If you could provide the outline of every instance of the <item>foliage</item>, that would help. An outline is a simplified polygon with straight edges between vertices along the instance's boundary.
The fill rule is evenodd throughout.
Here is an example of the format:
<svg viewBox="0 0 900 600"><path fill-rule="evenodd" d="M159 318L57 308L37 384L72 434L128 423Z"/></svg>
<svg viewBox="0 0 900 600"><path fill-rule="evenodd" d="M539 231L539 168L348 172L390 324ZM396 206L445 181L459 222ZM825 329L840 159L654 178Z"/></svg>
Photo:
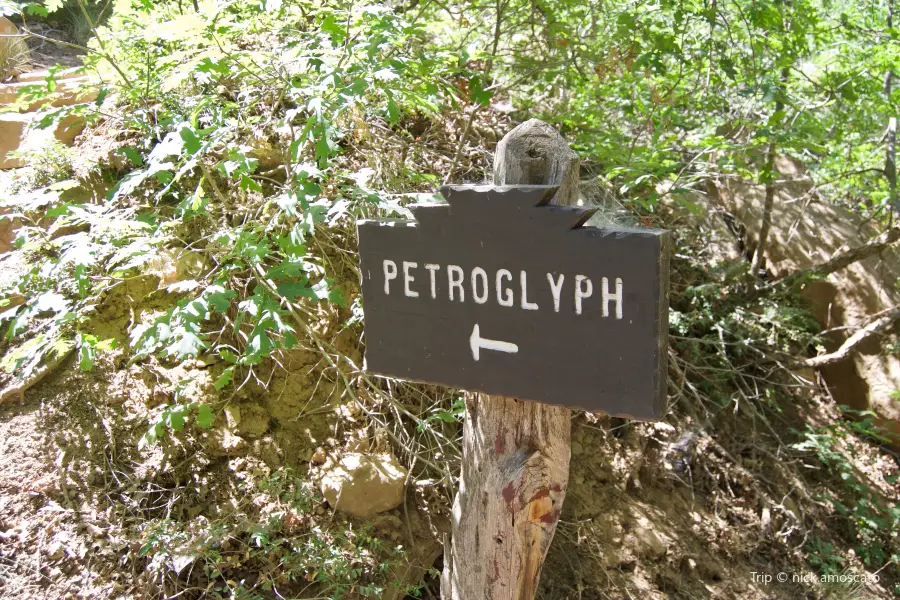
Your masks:
<svg viewBox="0 0 900 600"><path fill-rule="evenodd" d="M880 169L883 163L882 135L900 94L896 87L883 92L886 73L899 58L896 31L887 27L887 10L883 3L779 0L715 3L690 0L668 0L657 3L505 3L506 18L536 35L507 38L510 48L500 66L516 84L514 99L575 135L581 151L601 165L601 173L631 200L653 208L662 187L675 194L694 187L708 176L768 180L773 177L759 159L761 150L772 140L780 151L798 157L811 168L813 180L837 200L881 213L889 199L890 181ZM537 32L533 23L545 24Z"/></svg>
<svg viewBox="0 0 900 600"><path fill-rule="evenodd" d="M406 214L405 203L429 194L440 180L480 178L488 162L484 148L468 149L470 138L497 139L479 119L537 116L560 127L584 158L583 174L598 177L640 217L659 211L665 194L699 212L684 196L718 177L770 183L778 177L761 157L769 148L803 159L819 192L877 219L888 219L895 191L885 168L882 134L900 93L882 82L900 52L882 4L803 0L608 2L564 0L387 4L325 0L161 2L115 0L109 12L80 0L64 6L84 18L85 67L105 82L96 102L46 111L40 127L77 113L116 152L78 171L78 152L54 146L29 157L33 174L21 182L11 216L24 222L15 244L28 255L29 272L4 293L4 372L16 383L28 381L41 367L73 351L84 371L113 356L132 366L200 362L214 374L215 401L192 398L181 381L172 398L142 416L141 450L170 449L187 435L221 424L220 407L257 385L263 389L291 351L310 351L332 372L340 395L368 401L402 424L392 431L395 445L426 437L446 461L465 409L462 399L367 377L332 332L358 339L362 327L353 223L360 217ZM792 360L821 344L817 326L799 299L781 290L756 293L743 262L706 270L693 250L692 232L683 232L673 264L679 286L671 301L672 365L684 409L699 425L744 410L767 425L791 408L790 390L772 381L785 375ZM257 491L278 508L266 521L160 518L146 523L141 553L155 573L171 573L175 564L195 560L218 597L271 597L275 585L312 586L322 598L377 594L387 579L378 565L400 560L369 530L317 530L304 517L318 500L306 482L274 478ZM863 420L797 431L791 452L823 465L839 484L822 502L851 522L858 555L870 569L895 561L898 511L856 474L850 455L855 438L882 442L880 433ZM143 292L121 332L101 328L103 311L137 283ZM804 550L812 567L829 572L846 568L831 540L812 536ZM25 91L20 102L51 101L56 89L56 70ZM0 3L0 8L50 13L65 7L55 0L39 4ZM251 554L262 576L249 583L234 563ZM110 187L100 195L78 195L89 179ZM357 402L375 426L382 415Z"/></svg>
<svg viewBox="0 0 900 600"><path fill-rule="evenodd" d="M826 492L823 499L839 514L845 516L854 529L859 543L855 550L866 566L877 569L892 560L892 554L900 554L895 534L900 528L900 508L864 481L855 460L859 458L855 433L884 442L888 441L873 423L874 412L868 411L856 411L843 407L845 412L862 420L835 423L815 429L808 425L805 431L798 433L800 441L792 445L794 449L812 453L839 478L842 485L834 487ZM831 566L826 571L834 570Z"/></svg>
<svg viewBox="0 0 900 600"><path fill-rule="evenodd" d="M392 570L405 559L405 551L402 547L388 548L374 535L371 526L322 528L312 523L310 514L321 499L293 474L284 470L264 478L255 485L242 484L248 497L253 497L263 510L259 512L255 510L233 522L200 518L186 525L169 519L160 519L146 522L140 556L148 559L148 568L163 578L174 570L183 569L185 564L200 564L196 577L207 582L209 598L263 598L275 591L283 595L292 590L305 590L306 596L338 599L352 597L380 597L387 585L393 585ZM255 564L259 577L247 577L245 569L253 569Z"/></svg>

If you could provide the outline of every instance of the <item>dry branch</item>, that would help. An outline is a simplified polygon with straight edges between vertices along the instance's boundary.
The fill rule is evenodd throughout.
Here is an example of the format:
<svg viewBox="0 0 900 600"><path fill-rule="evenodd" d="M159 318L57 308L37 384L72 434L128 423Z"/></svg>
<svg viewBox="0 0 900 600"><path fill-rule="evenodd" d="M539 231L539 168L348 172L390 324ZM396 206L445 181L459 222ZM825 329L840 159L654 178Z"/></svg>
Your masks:
<svg viewBox="0 0 900 600"><path fill-rule="evenodd" d="M900 307L894 307L890 311L875 319L848 338L835 352L810 358L802 362L802 366L816 368L835 363L847 358L853 353L854 349L871 336L888 328L900 319Z"/></svg>
<svg viewBox="0 0 900 600"><path fill-rule="evenodd" d="M900 228L894 227L858 247L845 250L836 254L829 260L819 265L794 273L783 278L775 283L791 285L800 280L812 276L823 277L847 267L852 264L878 254L900 239Z"/></svg>

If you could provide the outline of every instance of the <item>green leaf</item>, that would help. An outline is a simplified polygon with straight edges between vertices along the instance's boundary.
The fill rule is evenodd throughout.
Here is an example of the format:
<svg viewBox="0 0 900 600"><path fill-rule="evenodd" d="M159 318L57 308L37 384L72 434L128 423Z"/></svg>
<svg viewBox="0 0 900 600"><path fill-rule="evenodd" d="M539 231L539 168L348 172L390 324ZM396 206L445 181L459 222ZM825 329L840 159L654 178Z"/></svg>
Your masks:
<svg viewBox="0 0 900 600"><path fill-rule="evenodd" d="M166 354L170 356L175 356L180 359L197 356L206 346L200 338L192 332L188 331L184 331L177 338L175 342L166 349Z"/></svg>
<svg viewBox="0 0 900 600"><path fill-rule="evenodd" d="M45 17L49 16L49 12L46 7L41 4L36 2L25 4L24 13L35 16Z"/></svg>
<svg viewBox="0 0 900 600"><path fill-rule="evenodd" d="M119 152L123 154L126 158L134 164L138 166L144 166L144 161L143 156L134 148L126 146L119 149Z"/></svg>
<svg viewBox="0 0 900 600"><path fill-rule="evenodd" d="M334 13L328 13L323 20L320 29L325 33L329 34L334 44L337 45L343 44L347 37L346 29L340 24L336 20Z"/></svg>
<svg viewBox="0 0 900 600"><path fill-rule="evenodd" d="M83 344L79 350L79 368L83 371L90 371L94 364L93 360L94 354L93 350L89 344Z"/></svg>
<svg viewBox="0 0 900 600"><path fill-rule="evenodd" d="M181 431L184 427L187 409L186 405L179 404L167 409L166 408L164 419L165 424L175 431Z"/></svg>
<svg viewBox="0 0 900 600"><path fill-rule="evenodd" d="M213 310L218 313L224 313L230 308L232 299L236 298L236 293L232 290L226 289L222 284L212 284L205 290L203 295L205 296Z"/></svg>
<svg viewBox="0 0 900 600"><path fill-rule="evenodd" d="M303 294L308 297L317 299L318 300L325 300L342 306L346 305L342 290L339 288L331 288L329 287L333 280L323 280L311 286L311 294Z"/></svg>
<svg viewBox="0 0 900 600"><path fill-rule="evenodd" d="M187 127L183 127L180 131L180 135L184 145L184 149L191 155L196 154L202 147L202 142L192 130Z"/></svg>
<svg viewBox="0 0 900 600"><path fill-rule="evenodd" d="M209 429L213 424L215 420L215 414L213 410L209 405L202 404L198 407L196 421L198 426L203 429Z"/></svg>
<svg viewBox="0 0 900 600"><path fill-rule="evenodd" d="M390 123L395 124L399 121L400 113L399 108L395 101L392 98L388 100L387 107L387 113L388 119Z"/></svg>
<svg viewBox="0 0 900 600"><path fill-rule="evenodd" d="M484 88L484 84L480 76L474 76L469 83L469 91L472 102L484 106L488 105L493 95L493 92Z"/></svg>
<svg viewBox="0 0 900 600"><path fill-rule="evenodd" d="M311 289L307 284L306 277L298 281L289 281L278 285L277 292L282 296L292 301L298 296L312 297L313 293Z"/></svg>
<svg viewBox="0 0 900 600"><path fill-rule="evenodd" d="M224 370L220 376L215 380L214 385L216 390L221 390L230 384L232 380L234 372L234 367L230 366Z"/></svg>
<svg viewBox="0 0 900 600"><path fill-rule="evenodd" d="M116 346L117 342L115 338L109 338L99 342L95 344L94 348L99 351L106 351L114 349Z"/></svg>
<svg viewBox="0 0 900 600"><path fill-rule="evenodd" d="M86 265L82 264L77 264L75 268L75 277L77 285L81 298L85 298L90 290L90 282L87 276L88 269Z"/></svg>

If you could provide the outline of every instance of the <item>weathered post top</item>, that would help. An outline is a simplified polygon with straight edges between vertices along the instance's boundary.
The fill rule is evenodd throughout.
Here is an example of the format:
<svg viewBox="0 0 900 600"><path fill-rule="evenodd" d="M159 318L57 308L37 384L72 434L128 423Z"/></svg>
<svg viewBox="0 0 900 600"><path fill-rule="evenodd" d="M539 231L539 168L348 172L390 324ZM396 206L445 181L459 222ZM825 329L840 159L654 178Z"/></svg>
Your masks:
<svg viewBox="0 0 900 600"><path fill-rule="evenodd" d="M500 142L496 150L493 181L495 185L556 185L560 187L554 203L561 205L576 205L578 198L578 190L580 159L553 127L537 119L530 119L510 131Z"/></svg>

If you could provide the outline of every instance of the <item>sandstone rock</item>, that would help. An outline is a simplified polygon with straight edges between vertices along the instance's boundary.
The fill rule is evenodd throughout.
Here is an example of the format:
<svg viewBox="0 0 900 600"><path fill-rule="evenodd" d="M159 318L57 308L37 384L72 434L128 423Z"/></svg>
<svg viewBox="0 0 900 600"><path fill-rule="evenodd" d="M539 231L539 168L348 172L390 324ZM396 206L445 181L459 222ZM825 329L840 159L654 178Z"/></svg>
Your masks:
<svg viewBox="0 0 900 600"><path fill-rule="evenodd" d="M237 430L240 435L251 439L258 438L264 434L269 428L271 420L270 416L263 407L256 405L245 405L240 409L239 424Z"/></svg>
<svg viewBox="0 0 900 600"><path fill-rule="evenodd" d="M14 23L12 23L7 17L0 16L0 34L5 35L14 35L18 33L18 30Z"/></svg>
<svg viewBox="0 0 900 600"><path fill-rule="evenodd" d="M612 547L603 548L601 559L601 563L605 569L613 569L617 568L621 565L626 564L634 560L634 557L629 553L627 549L613 545Z"/></svg>
<svg viewBox="0 0 900 600"><path fill-rule="evenodd" d="M12 152L30 152L39 151L56 141L71 146L77 136L84 129L84 121L82 117L75 115L70 115L62 119L55 129L29 129L30 124L36 115L29 113L2 113L0 117L0 169L10 169L25 166L26 161L21 158L8 156Z"/></svg>
<svg viewBox="0 0 900 600"><path fill-rule="evenodd" d="M813 193L811 179L802 163L781 155L775 162L779 177L767 250L767 267L776 278L822 263L843 248L859 247L877 233L873 226L856 213L830 203ZM828 335L827 352L833 351L874 314L900 304L900 293L893 283L900 275L900 252L894 247L880 254L856 263L821 280L808 283L803 291L819 323L833 331ZM900 448L900 404L891 394L900 387L900 360L883 350L879 336L873 336L859 346L852 357L822 368L821 372L836 403L858 410L871 410L876 413L875 424L886 429ZM726 205L745 226L748 240L754 243L758 235L765 192L764 186L730 181L725 187L719 189L719 202Z"/></svg>
<svg viewBox="0 0 900 600"><path fill-rule="evenodd" d="M53 94L44 99L35 101L21 107L20 112L34 112L47 105L54 108L95 101L98 96L98 89L93 83L92 79L86 76L82 76L69 79L57 80ZM16 102L20 93L37 85L41 85L42 81L31 81L21 82L0 84L0 104L4 105Z"/></svg>
<svg viewBox="0 0 900 600"><path fill-rule="evenodd" d="M236 429L241 424L241 411L239 406L235 404L228 404L224 409L227 426L231 429Z"/></svg>
<svg viewBox="0 0 900 600"><path fill-rule="evenodd" d="M310 458L310 462L315 465L320 465L325 463L327 459L327 453L323 447L317 447Z"/></svg>
<svg viewBox="0 0 900 600"><path fill-rule="evenodd" d="M0 114L0 169L20 168L24 164L21 158L14 158L9 156L9 153L18 150L26 137L27 127L31 119L30 116L11 113Z"/></svg>
<svg viewBox="0 0 900 600"><path fill-rule="evenodd" d="M54 137L60 142L68 146L73 146L76 137L83 131L85 125L85 121L80 115L69 115L61 119L59 123L53 131Z"/></svg>
<svg viewBox="0 0 900 600"><path fill-rule="evenodd" d="M30 58L29 48L22 37L0 37L0 81L10 76L17 75L27 68ZM0 16L0 35L7 36L16 36L19 32L15 24L6 17Z"/></svg>
<svg viewBox="0 0 900 600"><path fill-rule="evenodd" d="M633 530L633 535L636 541L641 555L651 558L659 558L665 555L668 550L668 545L664 539L654 531L650 526L639 525Z"/></svg>
<svg viewBox="0 0 900 600"><path fill-rule="evenodd" d="M232 433L224 427L217 427L208 432L206 445L211 455L216 456L236 456L245 452L247 448L247 442L242 438Z"/></svg>
<svg viewBox="0 0 900 600"><path fill-rule="evenodd" d="M56 540L47 547L44 552L48 559L53 560L59 560L65 556L65 547L60 541Z"/></svg>
<svg viewBox="0 0 900 600"><path fill-rule="evenodd" d="M17 232L22 223L20 219L5 213L0 214L0 254L7 252L15 248L15 241L17 237Z"/></svg>
<svg viewBox="0 0 900 600"><path fill-rule="evenodd" d="M329 504L334 508L359 517L366 517L393 509L402 503L405 490L406 470L392 454L381 454L347 453L340 457L337 461L324 465L320 488Z"/></svg>
<svg viewBox="0 0 900 600"><path fill-rule="evenodd" d="M46 79L50 73L49 69L40 69L21 74L15 79L20 83L32 83L39 82ZM84 77L80 67L73 67L62 71L58 71L55 76L57 81L65 80Z"/></svg>

